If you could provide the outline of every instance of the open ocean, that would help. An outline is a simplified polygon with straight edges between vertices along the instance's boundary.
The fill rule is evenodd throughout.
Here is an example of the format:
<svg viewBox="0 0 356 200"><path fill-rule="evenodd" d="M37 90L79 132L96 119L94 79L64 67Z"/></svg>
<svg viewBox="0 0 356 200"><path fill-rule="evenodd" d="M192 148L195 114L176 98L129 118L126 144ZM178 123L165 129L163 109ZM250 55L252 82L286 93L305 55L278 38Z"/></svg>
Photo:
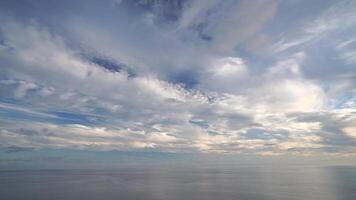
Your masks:
<svg viewBox="0 0 356 200"><path fill-rule="evenodd" d="M265 168L260 166L256 167L226 168L222 167L206 168L144 168L125 168L114 170L6 170L0 171L0 196L2 200L119 200L206 200L310 200L356 200L356 167L273 167Z"/></svg>

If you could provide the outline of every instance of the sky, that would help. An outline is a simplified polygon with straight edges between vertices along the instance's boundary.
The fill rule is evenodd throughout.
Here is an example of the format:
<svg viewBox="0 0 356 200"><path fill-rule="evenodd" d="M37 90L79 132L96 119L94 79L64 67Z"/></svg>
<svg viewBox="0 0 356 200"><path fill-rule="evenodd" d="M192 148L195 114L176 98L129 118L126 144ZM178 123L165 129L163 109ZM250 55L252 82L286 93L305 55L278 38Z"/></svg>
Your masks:
<svg viewBox="0 0 356 200"><path fill-rule="evenodd" d="M105 152L137 152L238 154L262 156L285 155L351 157L356 157L356 0L223 0L83 0L71 1L39 0L2 0L0 4L0 147L1 155L50 150Z"/></svg>

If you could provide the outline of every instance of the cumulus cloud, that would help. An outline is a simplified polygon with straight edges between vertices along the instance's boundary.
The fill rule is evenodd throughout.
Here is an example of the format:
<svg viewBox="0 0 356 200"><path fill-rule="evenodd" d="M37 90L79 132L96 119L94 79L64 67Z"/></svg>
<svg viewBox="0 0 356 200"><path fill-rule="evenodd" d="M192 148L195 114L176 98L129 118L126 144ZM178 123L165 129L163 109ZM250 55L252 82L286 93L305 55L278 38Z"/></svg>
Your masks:
<svg viewBox="0 0 356 200"><path fill-rule="evenodd" d="M44 148L110 150L129 150L183 152L251 153L265 155L292 153L307 155L319 152L348 154L355 151L355 80L355 70L348 65L353 61L342 56L351 51L353 40L347 40L334 47L334 56L340 58L335 66L326 72L319 70L325 65L319 58L330 56L319 42L324 38L336 39L334 33L348 35L346 31L353 27L353 22L345 24L328 20L327 13L331 13L336 20L342 19L345 4L333 4L313 20L317 25L301 25L299 35L288 34L283 39L270 34L269 27L281 20L278 1L195 1L174 5L157 1L148 2L144 5L125 1L114 4L105 1L101 4L90 3L78 13L64 7L68 2L59 5L56 15L61 16L60 21L45 20L29 11L30 21L26 15L14 18L12 14L4 14L0 28L0 101L0 146L11 149ZM41 17L49 15L41 5L32 4ZM4 5L13 13L20 12L12 4ZM94 8L98 15L87 14ZM66 17L66 12L71 13L71 20ZM173 16L166 9L174 9ZM325 22L329 28L319 25ZM350 11L346 14L355 17ZM335 74L331 80L327 78Z"/></svg>

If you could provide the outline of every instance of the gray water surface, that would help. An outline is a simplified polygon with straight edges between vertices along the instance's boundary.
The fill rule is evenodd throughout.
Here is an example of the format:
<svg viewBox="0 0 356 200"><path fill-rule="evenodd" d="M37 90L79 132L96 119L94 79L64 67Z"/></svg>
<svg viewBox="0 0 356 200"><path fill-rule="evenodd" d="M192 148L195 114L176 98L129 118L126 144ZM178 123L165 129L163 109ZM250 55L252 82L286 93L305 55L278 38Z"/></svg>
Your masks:
<svg viewBox="0 0 356 200"><path fill-rule="evenodd" d="M246 167L244 168L225 169L217 168L182 168L136 169L132 168L113 170L12 170L0 171L0 199L5 200L48 200L52 199L61 200L75 200L79 199L92 200L96 199L105 200L123 199L148 200L181 200L185 199L200 200L211 200L215 199L224 200L342 200L356 200L356 168L350 167L293 167L273 169L268 169L261 167Z"/></svg>

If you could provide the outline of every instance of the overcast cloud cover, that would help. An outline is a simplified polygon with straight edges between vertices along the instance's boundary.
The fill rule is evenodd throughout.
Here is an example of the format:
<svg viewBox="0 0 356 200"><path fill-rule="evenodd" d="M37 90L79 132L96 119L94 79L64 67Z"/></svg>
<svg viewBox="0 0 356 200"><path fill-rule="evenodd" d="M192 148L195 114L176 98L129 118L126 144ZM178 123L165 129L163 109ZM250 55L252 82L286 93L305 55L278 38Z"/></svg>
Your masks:
<svg viewBox="0 0 356 200"><path fill-rule="evenodd" d="M176 152L204 152L273 155L284 154L356 156L356 1L352 0L238 0L165 0L110 0L94 1L90 0L36 1L28 0L8 1L0 1L0 148L8 152L25 151L37 149L65 149Z"/></svg>

